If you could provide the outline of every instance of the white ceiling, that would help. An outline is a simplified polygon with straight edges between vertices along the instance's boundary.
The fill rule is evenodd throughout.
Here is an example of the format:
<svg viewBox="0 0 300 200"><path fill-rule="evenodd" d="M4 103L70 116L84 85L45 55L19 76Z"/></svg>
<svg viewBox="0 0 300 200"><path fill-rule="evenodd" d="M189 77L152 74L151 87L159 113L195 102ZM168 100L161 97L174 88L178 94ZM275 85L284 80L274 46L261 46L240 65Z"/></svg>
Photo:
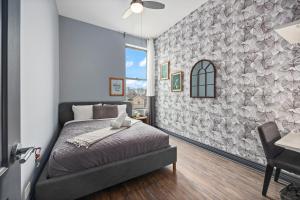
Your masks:
<svg viewBox="0 0 300 200"><path fill-rule="evenodd" d="M208 0L158 0L166 5L166 9L160 10L144 9L143 13L139 15L135 14L124 20L122 17L123 12L129 7L131 0L56 0L59 12L60 15L78 20L106 28L121 32L125 32L137 36L147 38L153 38L157 37L190 13L198 8Z"/></svg>

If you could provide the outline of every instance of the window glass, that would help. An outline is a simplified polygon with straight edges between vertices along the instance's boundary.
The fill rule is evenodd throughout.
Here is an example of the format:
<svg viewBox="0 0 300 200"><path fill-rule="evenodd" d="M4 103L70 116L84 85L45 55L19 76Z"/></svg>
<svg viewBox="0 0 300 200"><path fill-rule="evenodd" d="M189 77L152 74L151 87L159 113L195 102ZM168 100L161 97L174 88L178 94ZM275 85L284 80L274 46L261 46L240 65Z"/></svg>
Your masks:
<svg viewBox="0 0 300 200"><path fill-rule="evenodd" d="M131 102L133 106L133 109L137 109L146 108L146 102L147 98L146 97L146 90L147 88L146 81L142 80L134 80L126 79L126 95L127 101Z"/></svg>
<svg viewBox="0 0 300 200"><path fill-rule="evenodd" d="M144 50L135 48L127 47L126 48L126 100L132 103L133 109L133 110L138 109L142 109L147 107L147 100L146 96L147 84L147 52Z"/></svg>
<svg viewBox="0 0 300 200"><path fill-rule="evenodd" d="M135 49L127 47L126 50L126 78L141 79L146 79L147 77L147 59L147 52L144 50Z"/></svg>

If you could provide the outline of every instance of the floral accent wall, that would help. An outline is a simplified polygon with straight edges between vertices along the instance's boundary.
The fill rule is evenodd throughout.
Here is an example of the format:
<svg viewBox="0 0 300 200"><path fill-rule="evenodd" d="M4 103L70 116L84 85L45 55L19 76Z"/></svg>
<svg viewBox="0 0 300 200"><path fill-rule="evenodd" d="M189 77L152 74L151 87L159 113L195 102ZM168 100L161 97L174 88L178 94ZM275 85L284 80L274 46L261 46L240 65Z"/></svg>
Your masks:
<svg viewBox="0 0 300 200"><path fill-rule="evenodd" d="M275 121L283 135L293 130L300 129L300 45L291 45L279 36L273 29L276 26L300 19L300 0L210 0L176 24L155 40L156 62L156 125L175 133L258 163L265 163L264 155L257 131L257 126L268 121ZM194 64L201 59L209 59L215 64L217 72L216 87L218 96L214 99L206 99L190 98L190 72ZM166 62L170 60L171 72L184 71L184 92L171 92L170 80L159 80L159 64Z"/></svg>

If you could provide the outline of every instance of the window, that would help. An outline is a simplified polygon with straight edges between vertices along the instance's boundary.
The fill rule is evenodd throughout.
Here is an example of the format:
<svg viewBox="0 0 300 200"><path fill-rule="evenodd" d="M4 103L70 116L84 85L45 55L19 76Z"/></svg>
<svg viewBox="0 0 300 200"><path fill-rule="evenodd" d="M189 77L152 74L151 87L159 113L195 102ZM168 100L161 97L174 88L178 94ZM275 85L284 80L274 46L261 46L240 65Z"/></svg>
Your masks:
<svg viewBox="0 0 300 200"><path fill-rule="evenodd" d="M212 62L208 60L202 60L198 62L197 62L192 69L191 73L190 82L190 91L191 97L208 98L215 98L215 77L216 75L215 68Z"/></svg>
<svg viewBox="0 0 300 200"><path fill-rule="evenodd" d="M132 103L133 109L141 109L146 108L147 102L146 94L147 84L147 51L143 49L139 48L135 48L127 46L126 49L126 100Z"/></svg>

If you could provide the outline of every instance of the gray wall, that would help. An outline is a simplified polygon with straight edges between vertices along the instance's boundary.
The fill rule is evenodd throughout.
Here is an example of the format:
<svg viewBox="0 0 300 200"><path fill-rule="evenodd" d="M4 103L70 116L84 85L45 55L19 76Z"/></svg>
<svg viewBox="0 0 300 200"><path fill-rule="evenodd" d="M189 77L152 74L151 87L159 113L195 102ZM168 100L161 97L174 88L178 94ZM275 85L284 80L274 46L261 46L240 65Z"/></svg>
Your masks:
<svg viewBox="0 0 300 200"><path fill-rule="evenodd" d="M82 22L68 18L60 16L60 97L60 102L75 101L112 100L124 100L124 97L113 97L109 96L109 86L108 77L125 77L125 42L123 34L118 32L113 31Z"/></svg>
<svg viewBox="0 0 300 200"><path fill-rule="evenodd" d="M279 127L283 135L295 129L300 129L300 78L300 45L290 45L273 31L273 26L293 21L299 18L299 1L295 0L285 1L287 0L262 1L210 0L165 32L155 41L156 57L156 107L157 111L156 122L158 126L189 138L256 162L265 163L264 155L257 131L257 126L268 121L275 120ZM201 59L211 59L217 69L217 99L202 99L190 98L190 72L194 64ZM171 71L184 71L184 92L170 93L170 81L159 80L159 64L170 59Z"/></svg>
<svg viewBox="0 0 300 200"><path fill-rule="evenodd" d="M56 132L57 128L58 120L59 87L59 49L58 14L55 0L25 0L21 2L21 142L23 146L42 146L42 156L50 141ZM38 170L35 168L34 157L33 155L26 163L21 166L21 188L24 190L28 182L32 180Z"/></svg>

